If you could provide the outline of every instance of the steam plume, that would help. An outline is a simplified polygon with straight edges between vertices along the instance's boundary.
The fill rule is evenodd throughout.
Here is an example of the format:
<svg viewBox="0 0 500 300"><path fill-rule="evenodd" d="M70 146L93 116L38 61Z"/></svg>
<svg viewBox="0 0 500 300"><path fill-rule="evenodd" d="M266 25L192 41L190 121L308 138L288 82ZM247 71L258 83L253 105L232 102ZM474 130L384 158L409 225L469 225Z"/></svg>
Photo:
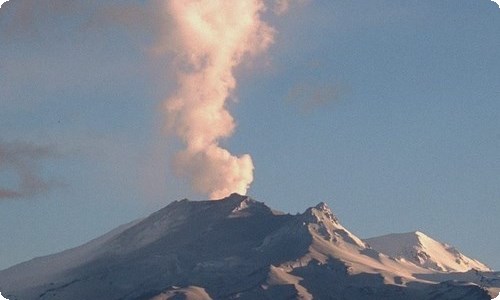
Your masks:
<svg viewBox="0 0 500 300"><path fill-rule="evenodd" d="M231 136L235 128L235 121L226 108L226 102L237 85L232 71L245 57L255 55L267 49L273 39L273 30L259 17L265 8L262 0L231 1L223 0L174 0L168 2L167 7L172 19L173 33L172 39L176 42L175 49L178 60L177 91L163 104L166 113L168 130L179 137L185 145L185 149L178 153L174 160L174 167L177 173L188 178L196 192L207 194L213 199L219 199L233 192L245 194L253 179L253 165L251 157L247 154L237 157L219 145L220 140Z"/></svg>

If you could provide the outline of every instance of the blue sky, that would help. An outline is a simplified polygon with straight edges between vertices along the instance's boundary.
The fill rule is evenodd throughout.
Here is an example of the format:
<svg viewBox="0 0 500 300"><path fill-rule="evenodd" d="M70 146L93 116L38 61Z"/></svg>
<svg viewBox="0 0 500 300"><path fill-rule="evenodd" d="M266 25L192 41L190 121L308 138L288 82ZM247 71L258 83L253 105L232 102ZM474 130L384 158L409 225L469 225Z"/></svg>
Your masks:
<svg viewBox="0 0 500 300"><path fill-rule="evenodd" d="M420 230L499 270L500 240L500 74L500 9L492 1L327 1L313 0L292 4L287 14L276 16L268 12L262 17L276 30L274 42L266 52L236 67L237 88L228 107L238 124L234 135L221 143L235 154L250 153L255 166L254 179L248 194L274 208L294 214L325 200L347 228L361 237ZM156 1L125 1L120 6L91 1L48 0L46 6L34 0L11 0L0 11L0 190L18 191L19 196L0 198L0 269L28 259L79 245L121 224L146 215L180 198L203 199L208 195L195 194L184 179L175 177L169 166L173 155L179 148L179 142L165 135L160 105L175 90L171 56L153 54L154 42L163 35Z"/></svg>

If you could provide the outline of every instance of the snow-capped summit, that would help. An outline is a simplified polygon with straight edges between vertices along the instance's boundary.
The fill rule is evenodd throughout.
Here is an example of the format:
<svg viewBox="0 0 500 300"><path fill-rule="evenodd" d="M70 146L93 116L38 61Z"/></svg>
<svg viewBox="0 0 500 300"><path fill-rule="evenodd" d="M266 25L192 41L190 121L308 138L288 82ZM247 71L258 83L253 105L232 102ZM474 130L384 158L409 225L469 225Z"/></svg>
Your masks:
<svg viewBox="0 0 500 300"><path fill-rule="evenodd" d="M338 219L333 213L329 206L324 202L321 202L314 207L309 209L310 211L315 210L319 212L324 214L327 218L337 224L339 224L339 220Z"/></svg>
<svg viewBox="0 0 500 300"><path fill-rule="evenodd" d="M500 289L500 278L497 273L476 271L460 277L402 259L393 258L381 252L393 253L391 248L377 251L344 227L324 202L307 209L304 213L295 215L277 213L263 203L241 195L233 194L221 201L175 201L147 217L122 226L82 246L49 256L35 259L0 272L0 289L9 300L84 300L88 299L101 300L117 299L128 300L199 299L359 299L490 299L489 294ZM416 233L416 238L396 239L425 249L428 256L441 258L444 245ZM440 260L433 260L446 270L451 268ZM395 242L394 247L403 245Z"/></svg>
<svg viewBox="0 0 500 300"><path fill-rule="evenodd" d="M438 271L451 272L465 272L473 269L481 271L491 271L489 267L478 261L461 254L458 250L451 246L437 241L425 234L419 231L415 232L392 234L371 238L365 240L373 249L398 259L405 260L426 268Z"/></svg>
<svg viewBox="0 0 500 300"><path fill-rule="evenodd" d="M333 213L326 203L320 201L319 205L306 209L306 211L298 218L308 225L310 233L315 237L320 237L334 243L335 245L344 247L353 246L362 249L366 248L366 244L360 239L350 232L342 225L337 217Z"/></svg>

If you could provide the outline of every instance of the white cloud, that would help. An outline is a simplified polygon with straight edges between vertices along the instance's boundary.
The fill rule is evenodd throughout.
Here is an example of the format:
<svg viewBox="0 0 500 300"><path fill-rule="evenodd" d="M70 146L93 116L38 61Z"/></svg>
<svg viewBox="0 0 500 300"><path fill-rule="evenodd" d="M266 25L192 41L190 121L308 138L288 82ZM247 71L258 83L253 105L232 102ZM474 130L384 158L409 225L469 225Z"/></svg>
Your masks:
<svg viewBox="0 0 500 300"><path fill-rule="evenodd" d="M492 2L495 2L499 7L500 9L500 0L492 0ZM495 298L496 299L499 297Z"/></svg>
<svg viewBox="0 0 500 300"><path fill-rule="evenodd" d="M0 291L0 300L8 300L8 299L3 297ZM3 3L3 2L7 2L6 1L4 1L0 3L4 4Z"/></svg>
<svg viewBox="0 0 500 300"><path fill-rule="evenodd" d="M8 0L0 0L0 9L4 3L8 2ZM1 300L3 299L0 298L0 299ZM1 297L1 293L0 296Z"/></svg>

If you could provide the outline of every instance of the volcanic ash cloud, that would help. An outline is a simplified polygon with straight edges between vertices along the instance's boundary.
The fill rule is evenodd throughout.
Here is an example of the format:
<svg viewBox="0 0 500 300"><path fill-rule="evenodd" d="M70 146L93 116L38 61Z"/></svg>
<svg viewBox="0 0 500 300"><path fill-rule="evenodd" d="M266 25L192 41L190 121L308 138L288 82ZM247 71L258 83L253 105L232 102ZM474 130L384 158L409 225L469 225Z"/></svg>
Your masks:
<svg viewBox="0 0 500 300"><path fill-rule="evenodd" d="M220 139L231 137L235 128L235 121L225 106L237 84L232 70L244 59L265 51L273 40L273 29L260 19L265 6L261 0L236 1L214 0L173 0L166 3L173 27L171 39L176 56L177 76L178 84L175 92L164 104L168 131L179 137L185 145L185 149L177 154L173 163L177 174L187 177L195 191L209 195L213 199L219 199L233 192L245 194L253 179L253 165L251 157L247 154L236 156L220 146Z"/></svg>

